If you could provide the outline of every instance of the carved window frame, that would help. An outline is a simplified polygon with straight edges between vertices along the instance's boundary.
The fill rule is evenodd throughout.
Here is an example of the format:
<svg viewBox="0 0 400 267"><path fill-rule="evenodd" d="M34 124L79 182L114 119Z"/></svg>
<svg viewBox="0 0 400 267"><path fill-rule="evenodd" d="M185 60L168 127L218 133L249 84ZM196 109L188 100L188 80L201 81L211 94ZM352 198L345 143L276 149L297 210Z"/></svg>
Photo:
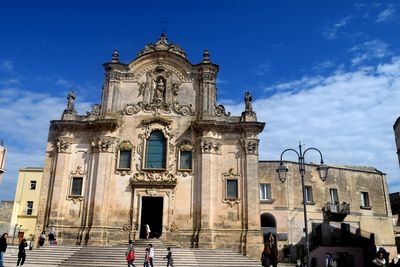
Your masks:
<svg viewBox="0 0 400 267"><path fill-rule="evenodd" d="M129 140L124 140L118 145L116 161L116 170L119 171L123 171L128 172L132 171L132 167L134 163L134 148ZM120 167L120 163L121 151L130 151L130 161L129 168L122 168Z"/></svg>
<svg viewBox="0 0 400 267"><path fill-rule="evenodd" d="M85 195L86 186L87 176L87 172L83 170L82 171L82 167L78 166L76 170L70 172L67 195L66 199L68 200L72 200L75 204L77 201L81 201L84 199ZM82 183L81 194L79 195L74 195L72 194L72 190L73 182L74 178L82 178Z"/></svg>
<svg viewBox="0 0 400 267"><path fill-rule="evenodd" d="M177 166L178 171L187 172L192 172L193 170L193 145L189 142L191 141L183 141L178 147L178 152L177 159L178 157ZM181 168L181 153L184 152L190 152L191 154L191 164L190 169Z"/></svg>
<svg viewBox="0 0 400 267"><path fill-rule="evenodd" d="M77 176L72 176L70 180L70 185L69 196L72 197L81 197L83 196L84 188L84 177L79 175L75 175ZM75 180L77 179L81 179L81 185L80 192L81 190L80 194L73 194L72 190L73 190L74 179Z"/></svg>
<svg viewBox="0 0 400 267"><path fill-rule="evenodd" d="M235 173L233 168L232 168L228 170L228 172L222 174L222 181L223 185L222 187L223 193L222 191L223 199L223 203L228 203L231 207L236 204L240 203L241 199L241 184L240 175L239 173ZM235 180L237 183L237 197L235 198L229 198L227 194L227 185L229 180Z"/></svg>
<svg viewBox="0 0 400 267"><path fill-rule="evenodd" d="M164 130L161 128L153 128L146 136L144 140L142 155L143 155L142 166L142 170L147 171L165 171L168 169L168 165L169 161L168 162L169 149L169 145L170 141ZM151 134L156 131L157 131L161 132L165 140L165 153L164 151L165 158L165 167L163 168L150 168L146 167L148 153L148 141L151 135Z"/></svg>

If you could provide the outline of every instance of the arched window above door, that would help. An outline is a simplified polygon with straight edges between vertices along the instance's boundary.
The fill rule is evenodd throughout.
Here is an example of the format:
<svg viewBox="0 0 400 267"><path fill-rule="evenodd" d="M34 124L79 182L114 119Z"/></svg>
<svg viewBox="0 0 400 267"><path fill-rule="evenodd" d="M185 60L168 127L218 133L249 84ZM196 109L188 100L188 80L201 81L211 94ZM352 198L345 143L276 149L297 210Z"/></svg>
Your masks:
<svg viewBox="0 0 400 267"><path fill-rule="evenodd" d="M148 169L165 169L166 167L166 139L161 131L157 130L156 130L152 132L147 140L146 154L145 161L145 168Z"/></svg>

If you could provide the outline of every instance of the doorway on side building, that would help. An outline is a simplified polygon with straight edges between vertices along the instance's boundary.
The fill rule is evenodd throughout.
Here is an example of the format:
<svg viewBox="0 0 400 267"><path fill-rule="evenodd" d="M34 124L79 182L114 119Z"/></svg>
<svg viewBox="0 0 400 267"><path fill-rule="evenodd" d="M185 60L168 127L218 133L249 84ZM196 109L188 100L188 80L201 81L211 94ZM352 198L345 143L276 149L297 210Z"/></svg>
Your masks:
<svg viewBox="0 0 400 267"><path fill-rule="evenodd" d="M276 235L277 231L276 224L276 220L274 216L272 214L268 213L265 213L261 215L261 227L263 234L263 239L265 244L267 242L268 234L271 233L272 233L276 241Z"/></svg>
<svg viewBox="0 0 400 267"><path fill-rule="evenodd" d="M148 224L151 230L149 238L159 238L162 234L163 209L163 197L147 197L143 196L142 199L141 215L141 219L140 238L146 238L146 229L145 225Z"/></svg>

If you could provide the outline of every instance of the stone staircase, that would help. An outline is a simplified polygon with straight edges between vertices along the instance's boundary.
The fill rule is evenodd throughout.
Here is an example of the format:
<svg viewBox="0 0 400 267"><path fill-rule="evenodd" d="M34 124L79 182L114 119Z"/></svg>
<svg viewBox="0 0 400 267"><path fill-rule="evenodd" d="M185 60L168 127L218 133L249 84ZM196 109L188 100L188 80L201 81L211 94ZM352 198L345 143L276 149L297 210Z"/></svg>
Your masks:
<svg viewBox="0 0 400 267"><path fill-rule="evenodd" d="M43 267L52 266L61 266L62 262L64 261L80 250L83 247L75 246L46 246L31 250L26 249L26 260L24 266L39 266ZM5 255L4 264L5 267L16 266L17 261L18 257L18 246L8 246L7 251Z"/></svg>
<svg viewBox="0 0 400 267"><path fill-rule="evenodd" d="M106 267L127 266L125 258L126 245L120 244L121 245L99 247L95 246L75 247L59 246L46 247L29 251L27 249L27 254L26 267L48 267L52 266L75 267L79 266L84 267L97 266ZM166 266L166 260L163 259L167 253L166 247L170 246L174 260L174 266L179 267L234 267L261 266L260 262L234 252L227 250L204 249L200 248L194 249L176 247L172 244L164 243L157 239L152 239L148 240L139 240L134 243L136 257L135 266L143 266L145 248L151 242L155 249L155 255L154 266ZM17 257L17 253L11 253L7 250L5 261L5 267L16 266ZM281 267L288 267L293 265L278 264Z"/></svg>

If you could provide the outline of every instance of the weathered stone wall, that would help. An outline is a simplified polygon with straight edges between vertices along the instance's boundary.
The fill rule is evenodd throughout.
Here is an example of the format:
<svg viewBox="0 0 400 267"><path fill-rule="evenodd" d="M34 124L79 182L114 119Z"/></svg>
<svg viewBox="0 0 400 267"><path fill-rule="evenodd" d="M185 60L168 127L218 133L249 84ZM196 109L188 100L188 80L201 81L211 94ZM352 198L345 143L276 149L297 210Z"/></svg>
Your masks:
<svg viewBox="0 0 400 267"><path fill-rule="evenodd" d="M355 167L339 166L330 168L328 177L325 182L321 181L316 170L317 165L306 165L305 186L312 186L313 196L313 203L307 203L308 229L310 234L312 229L312 223L321 223L325 220L323 210L325 203L330 202L329 188L337 188L340 202L350 203L350 213L342 222L350 225L352 234L358 229L362 235L369 239L371 233L375 234L376 247L382 246L389 250L394 249L394 241L392 216L388 199L387 183L385 175L373 168L365 167ZM302 198L301 181L297 163L285 162L288 169L287 179L283 184L278 178L276 171L280 163L276 161L264 161L259 163L260 183L270 183L273 203L260 203L260 213L270 213L276 218L277 234L287 234L288 240L278 241L279 249L283 249L284 245L296 245L302 243L304 222ZM370 208L361 207L360 198L361 192L368 192ZM330 222L332 227L340 230L340 223Z"/></svg>
<svg viewBox="0 0 400 267"><path fill-rule="evenodd" d="M4 233L9 233L10 235L11 227L11 221L13 209L14 201L1 201L0 204L0 235L2 235Z"/></svg>

